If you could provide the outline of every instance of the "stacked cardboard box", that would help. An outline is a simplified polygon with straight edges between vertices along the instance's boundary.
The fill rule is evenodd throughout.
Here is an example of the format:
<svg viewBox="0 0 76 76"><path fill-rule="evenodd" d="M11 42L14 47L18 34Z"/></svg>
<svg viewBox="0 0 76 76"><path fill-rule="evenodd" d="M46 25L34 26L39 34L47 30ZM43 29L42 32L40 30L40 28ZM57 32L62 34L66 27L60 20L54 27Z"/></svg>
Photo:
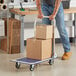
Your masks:
<svg viewBox="0 0 76 76"><path fill-rule="evenodd" d="M36 36L33 38L31 38L27 39L27 46L26 51L27 49L27 55L26 53L27 57L28 58L40 60L43 60L51 57L52 53L52 45L53 31L53 26L51 25L52 26L48 25L49 26L45 25L37 25L36 28Z"/></svg>
<svg viewBox="0 0 76 76"><path fill-rule="evenodd" d="M46 39L44 40L49 39L53 37L53 26L51 25L37 25L36 28L36 38L39 39Z"/></svg>
<svg viewBox="0 0 76 76"><path fill-rule="evenodd" d="M7 38L3 39L1 39L1 41L0 46L1 44L0 49L6 51L7 51Z"/></svg>
<svg viewBox="0 0 76 76"><path fill-rule="evenodd" d="M10 22L12 24L8 24L10 25L9 28L9 38L10 42L9 40L10 44L9 49L9 53L13 53L11 54L16 53L20 53L20 32L21 24L19 20L15 19L12 19L11 17Z"/></svg>
<svg viewBox="0 0 76 76"><path fill-rule="evenodd" d="M9 53L12 54L16 53L20 53L20 34L21 22L20 21L16 19L10 18L9 21L8 29L9 37ZM5 23L5 34L7 37L7 19L4 19ZM5 41L3 40L1 40L2 44L0 44L3 45L3 44L6 45ZM7 50L7 49L8 48L4 49ZM2 46L1 49L3 48ZM7 39L6 40L7 42Z"/></svg>

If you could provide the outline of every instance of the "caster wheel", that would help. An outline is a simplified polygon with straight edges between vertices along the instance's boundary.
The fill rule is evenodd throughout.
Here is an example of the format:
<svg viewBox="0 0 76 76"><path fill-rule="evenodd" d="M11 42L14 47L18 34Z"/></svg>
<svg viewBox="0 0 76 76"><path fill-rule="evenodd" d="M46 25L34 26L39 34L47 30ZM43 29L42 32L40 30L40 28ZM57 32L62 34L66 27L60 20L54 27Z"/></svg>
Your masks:
<svg viewBox="0 0 76 76"><path fill-rule="evenodd" d="M49 60L49 63L50 65L54 64L54 60L52 59L53 60Z"/></svg>
<svg viewBox="0 0 76 76"><path fill-rule="evenodd" d="M34 65L30 65L30 71L33 71L34 69Z"/></svg>
<svg viewBox="0 0 76 76"><path fill-rule="evenodd" d="M16 67L18 70L20 67L20 63L16 62L15 68Z"/></svg>

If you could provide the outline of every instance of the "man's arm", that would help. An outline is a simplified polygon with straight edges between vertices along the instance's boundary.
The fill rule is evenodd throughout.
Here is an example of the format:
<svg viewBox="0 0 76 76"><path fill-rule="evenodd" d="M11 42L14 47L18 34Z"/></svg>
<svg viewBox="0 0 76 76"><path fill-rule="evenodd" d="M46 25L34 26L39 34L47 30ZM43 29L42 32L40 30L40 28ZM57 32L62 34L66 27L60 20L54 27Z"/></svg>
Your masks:
<svg viewBox="0 0 76 76"><path fill-rule="evenodd" d="M61 0L56 0L55 4L55 8L54 9L53 14L56 15L60 6Z"/></svg>
<svg viewBox="0 0 76 76"><path fill-rule="evenodd" d="M60 6L61 0L56 0L55 5L55 6L54 10L52 14L49 18L50 18L50 20L54 19L57 13Z"/></svg>
<svg viewBox="0 0 76 76"><path fill-rule="evenodd" d="M36 3L38 10L42 11L41 10L40 0L36 0Z"/></svg>
<svg viewBox="0 0 76 76"><path fill-rule="evenodd" d="M36 4L38 9L38 17L41 18L42 18L43 14L42 15L41 7L40 0L36 0Z"/></svg>

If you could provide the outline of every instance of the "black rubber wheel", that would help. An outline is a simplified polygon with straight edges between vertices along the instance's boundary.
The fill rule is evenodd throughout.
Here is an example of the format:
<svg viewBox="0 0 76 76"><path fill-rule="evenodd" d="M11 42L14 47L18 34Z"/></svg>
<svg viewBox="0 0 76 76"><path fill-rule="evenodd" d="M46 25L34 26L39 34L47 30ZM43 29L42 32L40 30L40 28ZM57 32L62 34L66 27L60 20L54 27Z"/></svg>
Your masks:
<svg viewBox="0 0 76 76"><path fill-rule="evenodd" d="M49 63L50 65L54 64L54 59L50 60L49 59Z"/></svg>
<svg viewBox="0 0 76 76"><path fill-rule="evenodd" d="M20 67L20 63L18 62L17 61L15 66L18 70Z"/></svg>
<svg viewBox="0 0 76 76"><path fill-rule="evenodd" d="M34 65L30 65L30 71L33 71L34 69Z"/></svg>

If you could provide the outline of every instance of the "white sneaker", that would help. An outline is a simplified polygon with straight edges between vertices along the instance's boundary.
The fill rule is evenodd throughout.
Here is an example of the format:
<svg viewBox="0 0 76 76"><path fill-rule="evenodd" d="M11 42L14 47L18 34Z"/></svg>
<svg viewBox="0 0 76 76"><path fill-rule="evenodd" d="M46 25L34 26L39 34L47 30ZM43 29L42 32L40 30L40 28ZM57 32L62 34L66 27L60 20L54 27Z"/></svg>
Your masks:
<svg viewBox="0 0 76 76"><path fill-rule="evenodd" d="M56 59L58 57L56 52L55 54L54 52L54 58Z"/></svg>

